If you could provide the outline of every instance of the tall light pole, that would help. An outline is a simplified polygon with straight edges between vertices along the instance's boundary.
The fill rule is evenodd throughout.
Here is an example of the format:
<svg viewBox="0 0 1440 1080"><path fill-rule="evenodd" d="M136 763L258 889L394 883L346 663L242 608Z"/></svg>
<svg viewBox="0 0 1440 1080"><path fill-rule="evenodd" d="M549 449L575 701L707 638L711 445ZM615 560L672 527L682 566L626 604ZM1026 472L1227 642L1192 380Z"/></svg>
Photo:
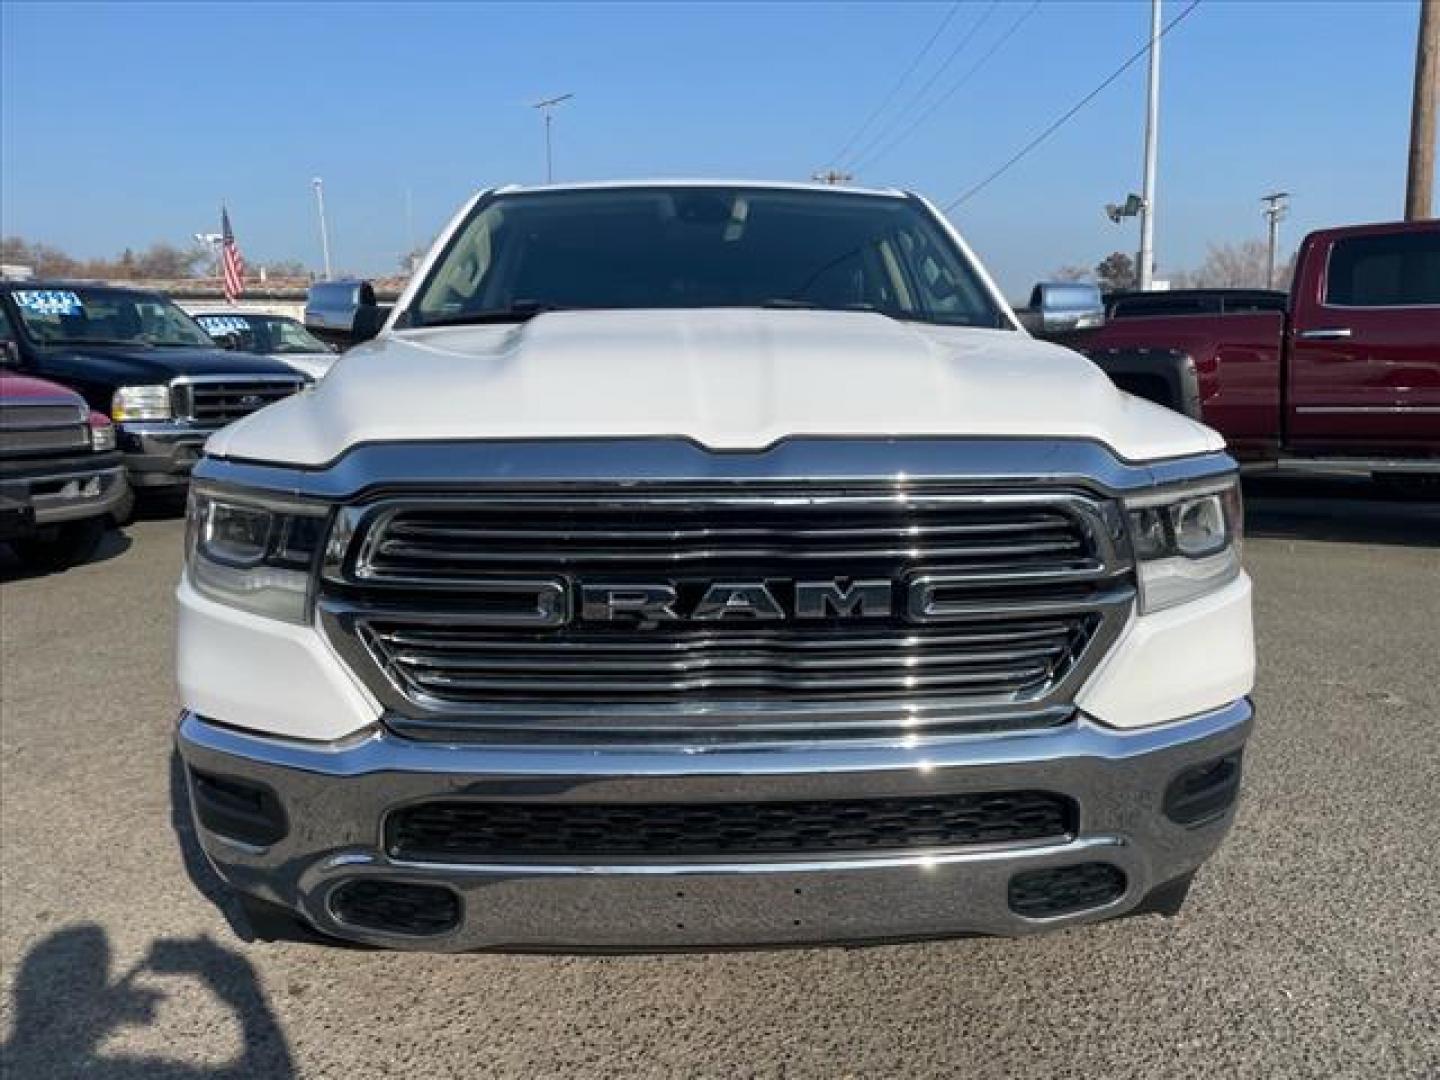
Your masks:
<svg viewBox="0 0 1440 1080"><path fill-rule="evenodd" d="M1405 212L1406 220L1422 220L1432 217L1432 197L1435 167L1438 99L1440 99L1440 0L1421 0L1420 20L1418 29Z"/></svg>
<svg viewBox="0 0 1440 1080"><path fill-rule="evenodd" d="M1154 263L1154 234L1155 196L1158 147L1159 93L1161 22L1161 0L1151 0L1151 27L1149 57L1147 109L1142 205L1140 210L1141 228L1138 274L1138 287L1142 292L1152 288Z"/></svg>
<svg viewBox="0 0 1440 1080"><path fill-rule="evenodd" d="M332 274L330 247L323 192L323 178L315 177L312 182L316 198L323 257L324 280L331 280Z"/></svg>
<svg viewBox="0 0 1440 1080"><path fill-rule="evenodd" d="M416 250L414 224L412 189L407 185L405 193L406 241L407 245L406 254L406 267L412 274L416 268L418 257Z"/></svg>
<svg viewBox="0 0 1440 1080"><path fill-rule="evenodd" d="M574 97L574 93L566 93L534 103L532 107L542 111L544 119L546 159L546 183L553 182L552 137L551 133L553 110L558 106Z"/></svg>
<svg viewBox="0 0 1440 1080"><path fill-rule="evenodd" d="M1266 287L1270 289L1275 288L1275 276L1279 221L1283 220L1288 210L1288 192L1274 192L1262 197L1262 202L1266 204L1263 214L1267 219L1268 242L1267 253Z"/></svg>

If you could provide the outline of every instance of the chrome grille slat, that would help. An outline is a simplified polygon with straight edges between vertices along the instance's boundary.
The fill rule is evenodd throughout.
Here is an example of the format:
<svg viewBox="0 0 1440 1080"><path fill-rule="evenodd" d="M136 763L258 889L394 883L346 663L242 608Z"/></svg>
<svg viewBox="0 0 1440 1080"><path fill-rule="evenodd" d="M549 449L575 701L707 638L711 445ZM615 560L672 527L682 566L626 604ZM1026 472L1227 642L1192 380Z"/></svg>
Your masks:
<svg viewBox="0 0 1440 1080"><path fill-rule="evenodd" d="M993 559L1002 557L1019 560L1038 555L1083 555L1083 546L1073 542L964 546L938 546L827 548L809 550L736 546L662 552L640 549L622 552L591 548L573 547L560 551L541 549L528 551L452 550L388 540L376 545L375 554L379 559L416 560L422 563L480 563L490 567L513 563L525 565L543 564L568 565L575 562L636 563L659 561L671 564L707 560L735 561L777 559L795 560L916 558L951 559Z"/></svg>
<svg viewBox="0 0 1440 1080"><path fill-rule="evenodd" d="M947 633L922 636L918 631L885 637L867 636L850 639L796 639L779 632L763 635L694 635L682 640L666 641L633 640L620 637L584 639L545 640L543 647L547 653L637 652L648 653L686 652L706 649L720 643L743 648L763 648L776 651L882 650L908 648L922 644L932 647L1067 637L1072 631L1066 624L1054 623L1022 629L1011 628L960 634ZM391 646L465 650L481 647L493 652L536 651L536 642L526 639L489 637L478 643L474 636L467 637L449 633L409 629L385 632L386 643Z"/></svg>
<svg viewBox="0 0 1440 1080"><path fill-rule="evenodd" d="M721 688L728 691L769 690L814 691L831 695L859 691L907 692L937 688L952 688L978 685L1025 686L1048 675L1044 663L984 671L947 672L941 675L907 677L903 686L897 687L895 679L887 676L867 677L836 677L832 675L810 678L757 672L744 676L618 680L565 680L562 692L602 695L674 694ZM442 691L491 691L529 694L537 691L535 679L427 674L411 674L413 681L426 689Z"/></svg>
<svg viewBox="0 0 1440 1080"><path fill-rule="evenodd" d="M676 660L649 657L621 660L599 656L552 658L537 650L527 654L502 653L498 656L479 650L468 656L438 656L407 650L388 652L390 662L411 668L472 670L605 673L685 672L729 668L793 671L845 671L849 669L888 668L966 667L991 663L1057 657L1066 650L1063 643L1030 650L993 651L955 656L922 654L884 657L867 656L782 659L760 650L723 652L719 655Z"/></svg>

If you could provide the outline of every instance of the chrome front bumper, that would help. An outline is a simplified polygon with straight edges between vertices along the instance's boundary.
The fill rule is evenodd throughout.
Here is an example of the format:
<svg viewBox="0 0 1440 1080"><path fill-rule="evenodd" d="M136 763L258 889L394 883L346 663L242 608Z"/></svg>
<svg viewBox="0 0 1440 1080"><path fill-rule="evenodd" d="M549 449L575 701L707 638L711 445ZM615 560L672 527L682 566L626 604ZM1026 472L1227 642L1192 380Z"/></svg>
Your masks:
<svg viewBox="0 0 1440 1080"><path fill-rule="evenodd" d="M42 461L33 475L10 473L0 476L0 502L29 509L32 527L37 528L100 516L115 510L125 498L127 486L123 467L113 464L116 455L105 454L105 464L84 463L63 465L51 471Z"/></svg>
<svg viewBox="0 0 1440 1080"><path fill-rule="evenodd" d="M1233 819L1233 806L1195 826L1178 825L1161 812L1166 790L1178 772L1241 749L1252 726L1252 706L1245 699L1212 713L1125 733L1080 718L1057 728L1010 733L910 740L752 746L585 748L494 748L414 742L377 729L345 744L305 744L242 733L185 713L176 738L191 769L262 785L278 796L290 824L286 837L267 847L241 843L199 827L202 843L220 875L239 891L291 908L325 934L400 948L601 951L840 943L981 933L1015 935L1125 914L1156 888L1192 873L1221 842ZM586 803L743 801L911 796L1010 789L1042 790L1069 795L1079 805L1079 833L1067 841L742 862L650 862L607 865L402 863L389 859L380 840L385 813L398 805L435 797ZM331 891L356 878L442 885L460 897L459 927L424 938L348 926L331 911ZM1124 894L1100 906L1061 916L1029 919L1010 910L1008 886L1016 873L1099 861L1124 871Z"/></svg>
<svg viewBox="0 0 1440 1080"><path fill-rule="evenodd" d="M211 434L221 429L219 425L204 425L182 420L169 421L123 422L117 425L118 445L123 454L132 485L145 488L184 486L188 484L190 473L202 456L204 444Z"/></svg>

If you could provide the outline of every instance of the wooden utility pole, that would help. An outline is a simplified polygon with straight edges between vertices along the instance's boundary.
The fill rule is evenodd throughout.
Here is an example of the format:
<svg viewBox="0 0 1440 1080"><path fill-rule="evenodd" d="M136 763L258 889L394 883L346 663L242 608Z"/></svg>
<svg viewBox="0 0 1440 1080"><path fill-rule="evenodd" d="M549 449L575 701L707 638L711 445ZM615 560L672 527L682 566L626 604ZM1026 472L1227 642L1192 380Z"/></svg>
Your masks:
<svg viewBox="0 0 1440 1080"><path fill-rule="evenodd" d="M1435 168L1437 113L1437 100L1440 96L1440 0L1421 0L1416 62L1405 214L1406 220L1420 220L1432 217L1432 197Z"/></svg>

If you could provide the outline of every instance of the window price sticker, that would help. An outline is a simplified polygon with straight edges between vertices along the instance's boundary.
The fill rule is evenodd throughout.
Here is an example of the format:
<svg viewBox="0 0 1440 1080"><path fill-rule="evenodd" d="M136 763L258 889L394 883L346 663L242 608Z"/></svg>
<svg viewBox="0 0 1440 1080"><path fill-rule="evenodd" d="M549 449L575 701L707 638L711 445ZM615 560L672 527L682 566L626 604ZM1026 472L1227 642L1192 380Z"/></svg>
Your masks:
<svg viewBox="0 0 1440 1080"><path fill-rule="evenodd" d="M206 316L198 320L206 331L212 334L223 334L234 333L241 334L249 332L251 328L246 320L240 317L232 316Z"/></svg>
<svg viewBox="0 0 1440 1080"><path fill-rule="evenodd" d="M18 306L27 312L42 316L62 316L71 315L81 312L83 308L80 298L76 293L64 290L17 290L12 294Z"/></svg>

